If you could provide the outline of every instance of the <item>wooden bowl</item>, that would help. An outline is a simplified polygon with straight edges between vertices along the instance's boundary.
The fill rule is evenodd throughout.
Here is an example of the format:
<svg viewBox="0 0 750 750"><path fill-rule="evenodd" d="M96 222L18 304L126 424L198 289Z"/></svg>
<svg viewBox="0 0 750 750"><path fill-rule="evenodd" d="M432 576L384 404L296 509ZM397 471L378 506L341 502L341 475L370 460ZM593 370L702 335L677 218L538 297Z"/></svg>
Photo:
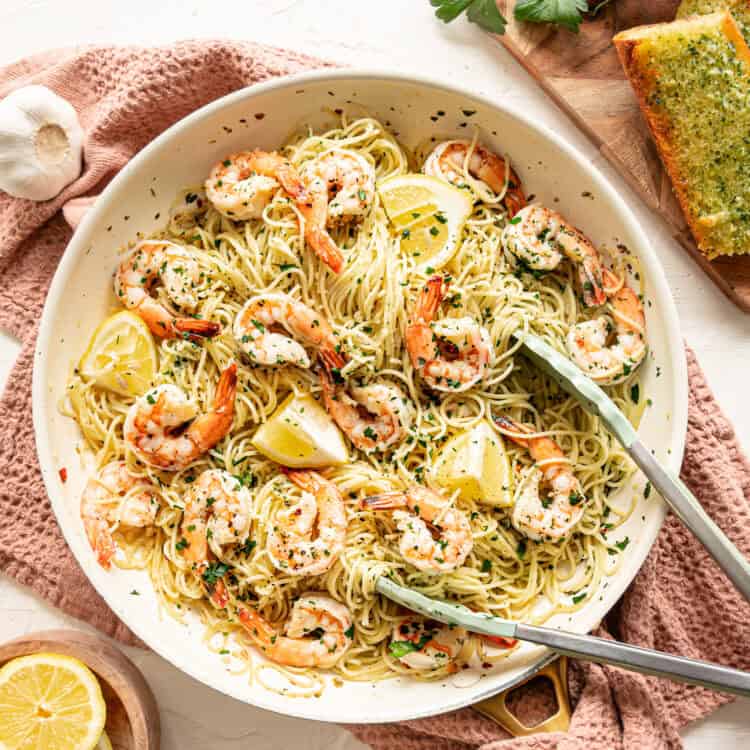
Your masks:
<svg viewBox="0 0 750 750"><path fill-rule="evenodd" d="M37 632L22 636L0 646L0 666L14 658L40 652L51 652L74 657L85 663L98 677L107 707L107 718L105 728L114 750L157 750L160 746L160 717L155 697L144 678L132 661L102 637L73 630L60 629Z"/></svg>

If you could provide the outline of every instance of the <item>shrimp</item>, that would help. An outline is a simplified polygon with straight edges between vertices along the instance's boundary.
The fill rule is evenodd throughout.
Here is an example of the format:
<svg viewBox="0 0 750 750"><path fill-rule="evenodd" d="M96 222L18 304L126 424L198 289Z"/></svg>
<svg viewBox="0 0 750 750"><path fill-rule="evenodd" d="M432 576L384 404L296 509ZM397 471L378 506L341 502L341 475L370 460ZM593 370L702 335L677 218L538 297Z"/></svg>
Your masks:
<svg viewBox="0 0 750 750"><path fill-rule="evenodd" d="M234 324L234 335L243 350L253 362L262 365L284 365L290 363L308 369L311 364L309 356L301 343L276 330L282 328L318 351L323 359L339 367L345 363L338 353L339 345L329 323L325 318L303 303L285 294L270 293L251 298L236 316Z"/></svg>
<svg viewBox="0 0 750 750"><path fill-rule="evenodd" d="M345 546L347 519L344 499L335 484L317 472L294 470L282 468L287 477L303 491L298 502L276 513L274 524L269 532L267 546L269 556L276 568L293 575L320 575L329 569Z"/></svg>
<svg viewBox="0 0 750 750"><path fill-rule="evenodd" d="M288 666L331 668L338 662L351 645L354 627L350 611L346 606L323 594L312 593L303 595L293 605L290 618L286 621L283 636L255 609L245 606L238 607L238 615L242 625L267 658L274 662Z"/></svg>
<svg viewBox="0 0 750 750"><path fill-rule="evenodd" d="M231 154L215 165L205 183L206 194L209 200L219 212L233 220L247 220L261 218L264 210L284 182L298 180L292 165L277 153L255 150Z"/></svg>
<svg viewBox="0 0 750 750"><path fill-rule="evenodd" d="M148 240L137 244L121 263L116 272L114 282L115 293L125 306L139 315L155 336L162 338L185 337L195 341L216 335L220 330L218 323L187 317L177 317L149 295L150 289L157 279L162 281L169 297L175 304L187 310L193 310L198 302L193 288L199 282L201 273L198 265L187 248L165 241Z"/></svg>
<svg viewBox="0 0 750 750"><path fill-rule="evenodd" d="M492 348L489 332L470 317L444 319L440 321L434 320L445 293L445 286L441 277L437 275L429 279L419 294L412 317L406 329L406 345L413 366L431 388L442 391L465 391L483 379L489 365Z"/></svg>
<svg viewBox="0 0 750 750"><path fill-rule="evenodd" d="M136 400L128 412L124 427L125 442L145 464L165 470L180 470L218 443L230 430L234 415L234 405L237 383L237 365L233 362L222 373L217 385L213 405L209 412L196 417L197 411L195 406L178 386L167 384L160 385L147 392Z"/></svg>
<svg viewBox="0 0 750 750"><path fill-rule="evenodd" d="M642 363L647 350L645 335L646 322L642 303L638 296L626 283L606 268L603 279L608 286L607 293L615 325L614 340L609 346L613 327L604 316L579 323L571 327L566 340L568 352L580 369L594 381L603 385L611 385L620 382Z"/></svg>
<svg viewBox="0 0 750 750"><path fill-rule="evenodd" d="M362 220L372 206L375 196L375 170L368 160L356 152L344 149L335 149L305 164L301 171L303 179L309 184L317 180L324 185L328 198L326 222L328 226L336 226L343 223Z"/></svg>
<svg viewBox="0 0 750 750"><path fill-rule="evenodd" d="M184 558L192 563L195 573L202 577L213 602L221 609L229 602L225 586L221 578L210 580L205 574L213 558L210 546L215 548L244 541L250 529L251 519L251 498L248 490L240 485L237 479L224 470L212 469L203 472L191 486L186 497L181 528L181 533L187 544L183 551Z"/></svg>
<svg viewBox="0 0 750 750"><path fill-rule="evenodd" d="M397 526L402 533L399 549L404 559L422 571L434 574L451 571L462 565L473 547L472 531L468 520L462 512L450 506L440 494L428 488L415 485L403 492L391 492L365 498L361 506L374 510L385 510L406 507L408 511L396 510L392 513Z"/></svg>
<svg viewBox="0 0 750 750"><path fill-rule="evenodd" d="M342 384L336 384L328 371L324 370L320 373L324 405L336 423L358 449L366 452L383 451L400 442L405 436L413 421L413 414L407 398L401 389L392 384L374 383L365 386L345 388Z"/></svg>
<svg viewBox="0 0 750 750"><path fill-rule="evenodd" d="M502 202L511 218L526 205L526 200L518 177L506 160L480 145L475 145L472 149L472 142L465 140L450 140L437 145L427 158L423 167L424 173L446 181L460 188L466 186L465 173L467 172L497 194L503 194Z"/></svg>
<svg viewBox="0 0 750 750"><path fill-rule="evenodd" d="M559 213L538 205L531 205L521 210L506 226L501 239L505 248L532 269L542 271L551 271L558 267L564 255L576 265L584 303L588 306L602 305L606 300L602 279L603 267L600 255L590 240L581 232L573 226Z"/></svg>
<svg viewBox="0 0 750 750"><path fill-rule="evenodd" d="M411 669L419 671L428 671L448 667L453 672L456 668L455 661L469 639L469 634L463 627L445 625L432 620L428 620L413 616L407 616L397 621L393 627L389 651L400 662Z"/></svg>
<svg viewBox="0 0 750 750"><path fill-rule="evenodd" d="M524 435L534 433L533 427L517 423L505 416L495 417L495 422L502 430L511 431L502 433L517 444L527 449L537 464L525 481L516 499L511 518L514 527L527 537L539 541L546 539L556 541L565 537L580 520L584 513L585 498L579 481L572 471L557 443L548 436L528 437ZM543 499L540 495L540 484L543 478L550 486L549 496Z"/></svg>
<svg viewBox="0 0 750 750"><path fill-rule="evenodd" d="M294 165L278 153L255 150L230 155L215 166L206 182L207 197L219 212L235 220L259 219L280 185L292 197L304 221L304 235L306 241L317 255L337 274L343 266L343 255L326 230L328 210L328 187L319 179L308 184L304 183Z"/></svg>
<svg viewBox="0 0 750 750"><path fill-rule="evenodd" d="M148 527L153 525L159 505L154 486L149 482L129 472L125 461L113 461L103 467L97 475L88 481L81 497L80 512L86 534L92 549L96 552L98 562L107 570L115 553L115 546L112 534L111 525L115 523L129 527Z"/></svg>

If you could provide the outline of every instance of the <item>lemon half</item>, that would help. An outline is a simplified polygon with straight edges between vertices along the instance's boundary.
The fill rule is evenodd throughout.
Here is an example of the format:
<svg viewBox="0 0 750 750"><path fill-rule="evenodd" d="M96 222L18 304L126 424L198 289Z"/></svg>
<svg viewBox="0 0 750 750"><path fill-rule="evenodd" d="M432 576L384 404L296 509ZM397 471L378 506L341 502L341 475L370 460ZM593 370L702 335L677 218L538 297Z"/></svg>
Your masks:
<svg viewBox="0 0 750 750"><path fill-rule="evenodd" d="M259 452L277 463L296 468L318 468L331 465L341 465L348 461L348 451L342 434L327 412L310 394L299 396L291 394L278 408L265 424L258 429L252 439L252 443Z"/></svg>
<svg viewBox="0 0 750 750"><path fill-rule="evenodd" d="M102 322L91 337L88 347L81 360L79 368L81 375L88 380L94 380L98 386L126 396L140 396L149 388L157 370L157 355L155 343L147 325L134 313L127 311L121 311L110 316Z"/></svg>
<svg viewBox="0 0 750 750"><path fill-rule="evenodd" d="M50 653L39 653L14 659L0 668L0 750L93 750L103 734L106 716L106 707L97 678L85 664L72 657Z"/></svg>
<svg viewBox="0 0 750 750"><path fill-rule="evenodd" d="M437 269L449 261L457 249L464 224L471 212L473 203L471 194L466 190L459 189L440 179L422 174L407 174L387 179L379 185L378 190L386 212L391 223L401 239L401 250L414 257L420 269Z"/></svg>
<svg viewBox="0 0 750 750"><path fill-rule="evenodd" d="M476 426L449 439L440 451L433 470L435 481L443 487L451 491L459 490L462 498L498 507L506 507L512 505L511 478L510 465L502 437L496 433L488 423L480 422Z"/></svg>

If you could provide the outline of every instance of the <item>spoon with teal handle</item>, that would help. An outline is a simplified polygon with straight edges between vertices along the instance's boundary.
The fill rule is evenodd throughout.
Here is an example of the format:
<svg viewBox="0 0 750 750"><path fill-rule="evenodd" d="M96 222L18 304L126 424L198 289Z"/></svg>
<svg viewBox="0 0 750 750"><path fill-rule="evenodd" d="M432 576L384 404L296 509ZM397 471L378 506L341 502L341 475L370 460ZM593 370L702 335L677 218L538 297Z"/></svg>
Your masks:
<svg viewBox="0 0 750 750"><path fill-rule="evenodd" d="M667 678L741 696L750 696L750 673L703 661L686 658L588 635L580 635L551 628L518 623L488 614L474 612L461 605L435 600L411 589L399 585L385 577L380 577L375 585L379 593L409 609L432 619L451 625L461 626L474 633L517 639L549 647L560 654L598 663L610 664L628 670Z"/></svg>
<svg viewBox="0 0 750 750"><path fill-rule="evenodd" d="M568 393L578 400L584 409L591 414L598 415L606 427L618 440L632 459L684 524L702 544L745 598L750 602L750 564L705 511L698 501L679 477L660 464L651 452L640 440L631 423L599 386L583 374L577 366L534 334L518 331L513 335L521 344L521 352L536 366L555 380Z"/></svg>

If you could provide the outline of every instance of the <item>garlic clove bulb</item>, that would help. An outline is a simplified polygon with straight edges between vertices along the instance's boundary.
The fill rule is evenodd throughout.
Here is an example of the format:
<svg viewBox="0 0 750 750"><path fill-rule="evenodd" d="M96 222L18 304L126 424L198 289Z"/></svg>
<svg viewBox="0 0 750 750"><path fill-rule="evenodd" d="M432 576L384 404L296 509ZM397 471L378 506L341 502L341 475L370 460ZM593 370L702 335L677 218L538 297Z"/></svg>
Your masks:
<svg viewBox="0 0 750 750"><path fill-rule="evenodd" d="M79 176L82 165L82 150L84 134L75 111L71 104L44 86L31 85L15 90L0 102L0 188L13 196L38 201L51 199Z"/></svg>

